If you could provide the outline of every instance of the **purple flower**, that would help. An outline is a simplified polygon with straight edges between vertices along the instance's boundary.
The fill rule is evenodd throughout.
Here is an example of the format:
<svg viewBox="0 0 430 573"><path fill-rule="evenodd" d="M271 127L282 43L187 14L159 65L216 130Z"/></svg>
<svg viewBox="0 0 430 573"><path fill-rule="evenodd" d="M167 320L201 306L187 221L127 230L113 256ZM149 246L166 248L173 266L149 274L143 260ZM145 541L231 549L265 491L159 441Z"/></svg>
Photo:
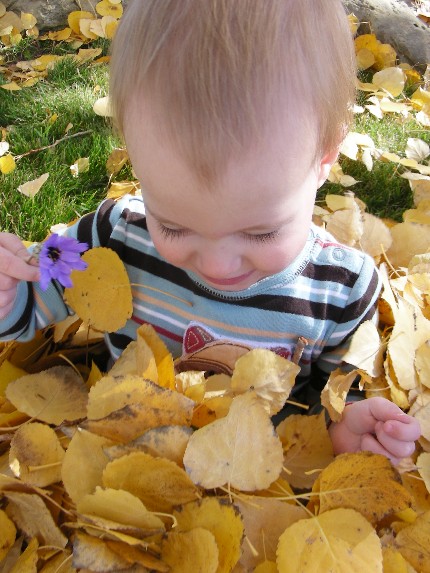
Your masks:
<svg viewBox="0 0 430 573"><path fill-rule="evenodd" d="M42 244L39 254L40 278L40 288L45 291L49 285L52 278L56 280L65 287L71 287L72 283L70 276L72 270L84 270L88 264L81 260L80 255L89 248L86 243L82 243L71 237L62 236L54 233Z"/></svg>

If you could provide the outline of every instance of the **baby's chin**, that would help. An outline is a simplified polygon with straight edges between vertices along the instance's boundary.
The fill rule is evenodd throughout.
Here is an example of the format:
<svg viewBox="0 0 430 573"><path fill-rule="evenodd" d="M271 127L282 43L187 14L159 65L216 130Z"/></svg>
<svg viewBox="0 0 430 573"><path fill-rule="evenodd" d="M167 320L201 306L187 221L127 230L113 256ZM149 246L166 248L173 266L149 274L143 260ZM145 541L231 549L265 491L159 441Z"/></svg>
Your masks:
<svg viewBox="0 0 430 573"><path fill-rule="evenodd" d="M248 272L228 278L217 278L204 275L200 273L196 273L203 282L214 289L227 292L234 292L242 290L245 290L267 276L257 271L253 270Z"/></svg>

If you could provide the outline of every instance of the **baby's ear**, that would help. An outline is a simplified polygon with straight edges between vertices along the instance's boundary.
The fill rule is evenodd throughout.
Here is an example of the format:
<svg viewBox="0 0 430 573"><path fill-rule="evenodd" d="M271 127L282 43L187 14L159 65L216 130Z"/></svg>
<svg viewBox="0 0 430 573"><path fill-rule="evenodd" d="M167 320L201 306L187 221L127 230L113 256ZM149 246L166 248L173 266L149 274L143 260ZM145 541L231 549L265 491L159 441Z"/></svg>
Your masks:
<svg viewBox="0 0 430 573"><path fill-rule="evenodd" d="M325 181L327 180L330 170L332 166L335 162L338 156L339 148L335 148L324 155L320 161L319 167L318 184L318 188L322 186Z"/></svg>

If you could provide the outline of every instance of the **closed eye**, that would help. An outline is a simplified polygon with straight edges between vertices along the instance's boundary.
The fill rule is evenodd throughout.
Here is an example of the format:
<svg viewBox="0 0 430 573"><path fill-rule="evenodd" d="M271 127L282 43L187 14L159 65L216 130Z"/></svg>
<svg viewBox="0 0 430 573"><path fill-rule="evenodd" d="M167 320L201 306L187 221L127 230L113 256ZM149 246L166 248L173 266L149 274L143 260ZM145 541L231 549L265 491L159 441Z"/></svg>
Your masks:
<svg viewBox="0 0 430 573"><path fill-rule="evenodd" d="M245 240L254 243L263 244L271 242L277 239L279 235L279 230L275 230L270 232L257 234L245 233L241 233ZM171 240L175 239L179 239L187 236L190 232L189 230L180 228L176 229L168 227L157 221L157 223L160 233L166 238Z"/></svg>
<svg viewBox="0 0 430 573"><path fill-rule="evenodd" d="M277 239L279 235L279 230L275 230L270 232L258 234L254 234L244 233L244 236L246 240L251 242L264 244L267 243L271 242Z"/></svg>
<svg viewBox="0 0 430 573"><path fill-rule="evenodd" d="M174 239L181 238L186 235L188 234L188 233L187 229L175 229L168 227L157 221L157 224L160 232L165 238L173 240Z"/></svg>

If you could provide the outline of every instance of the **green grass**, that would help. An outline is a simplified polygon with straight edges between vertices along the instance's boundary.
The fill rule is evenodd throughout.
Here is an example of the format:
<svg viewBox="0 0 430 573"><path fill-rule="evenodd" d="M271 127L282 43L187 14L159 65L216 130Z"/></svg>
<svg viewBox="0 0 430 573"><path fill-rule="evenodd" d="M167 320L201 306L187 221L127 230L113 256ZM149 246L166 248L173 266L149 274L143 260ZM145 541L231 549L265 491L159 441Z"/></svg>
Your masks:
<svg viewBox="0 0 430 573"><path fill-rule="evenodd" d="M0 89L0 128L6 128L6 138L10 145L10 151L16 158L33 150L38 150L17 160L17 169L9 175L0 175L0 230L15 233L26 240L41 240L46 236L51 225L62 222L67 223L94 209L105 196L109 181L106 169L106 161L112 149L121 144L114 135L108 121L95 115L92 108L95 100L107 94L108 86L108 71L106 65L78 64L70 57L66 57L49 71L47 78L32 87L12 92ZM348 189L367 204L368 211L378 216L401 220L403 212L412 206L412 195L408 181L399 176L398 165L375 161L371 172L360 162L341 157L340 161L344 172L360 182ZM367 111L355 118L354 130L371 136L377 148L403 155L408 137L418 137L430 143L430 130L419 130L417 123L411 119L403 119L398 114L386 115L381 121ZM5 65L13 65L18 61L34 59L42 54L73 55L74 51L69 44L25 39L16 46L0 49ZM45 173L49 173L49 178L35 198L28 198L17 191L18 186ZM90 169L75 179L69 168L79 157L89 157ZM327 193L344 193L346 189L339 185L326 182L318 193L318 201L322 202ZM92 43L90 47L100 47L105 55L110 44L103 39ZM132 179L131 169L124 168L116 179ZM360 93L361 104L365 103L365 94ZM0 84L9 81L0 75ZM68 137L81 132L85 132L76 137Z"/></svg>
<svg viewBox="0 0 430 573"><path fill-rule="evenodd" d="M31 87L12 92L0 90L0 127L7 129L7 140L10 145L10 152L16 157L33 150L37 151L17 160L17 168L9 175L0 175L0 230L15 233L26 240L40 240L45 237L51 225L62 222L67 223L85 213L94 209L105 195L109 179L106 169L106 162L111 150L120 144L113 134L108 121L96 115L92 108L97 98L106 95L108 81L106 65L77 64L71 57L60 61L48 74L47 78ZM17 191L18 186L43 174L49 172L49 178L34 198L28 198ZM7 50L6 57L10 63L12 55L18 62L24 54L28 59L37 57L42 52L31 51L25 41L21 50L14 48L11 53ZM90 170L74 178L69 168L79 157L89 157ZM69 137L80 132L84 133L75 137ZM57 140L61 140L57 145L53 145ZM52 121L54 113L57 119ZM42 150L46 146L53 146Z"/></svg>
<svg viewBox="0 0 430 573"><path fill-rule="evenodd" d="M402 213L413 206L413 197L408 180L400 177L400 173L406 170L394 163L375 160L371 172L368 171L362 162L340 156L340 161L344 173L352 176L360 182L348 189L366 203L369 212L379 217L386 218L391 218L397 221L402 221ZM409 137L419 138L430 144L430 130L418 129L418 125L414 120L410 119L403 121L397 114L385 115L383 119L378 119L368 112L355 116L355 124L352 129L357 132L369 134L378 149L395 153L401 157L405 157L405 149ZM340 185L326 182L320 190L317 199L321 201L327 193L343 194L346 190Z"/></svg>

